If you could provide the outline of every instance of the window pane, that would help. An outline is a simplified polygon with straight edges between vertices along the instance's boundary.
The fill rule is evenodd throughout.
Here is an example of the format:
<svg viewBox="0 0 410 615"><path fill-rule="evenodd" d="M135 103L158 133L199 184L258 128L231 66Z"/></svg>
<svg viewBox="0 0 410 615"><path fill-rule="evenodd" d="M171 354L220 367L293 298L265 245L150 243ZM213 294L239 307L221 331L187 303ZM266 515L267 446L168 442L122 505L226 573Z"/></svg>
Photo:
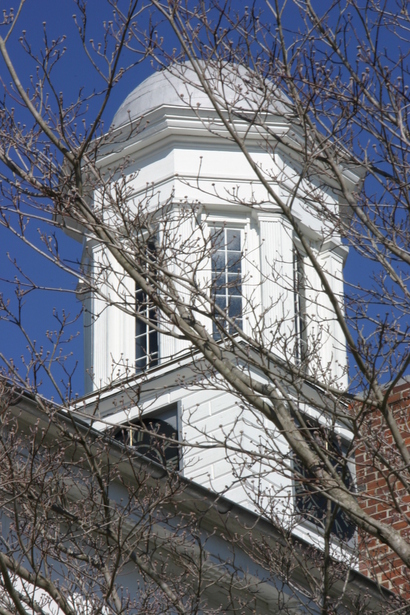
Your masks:
<svg viewBox="0 0 410 615"><path fill-rule="evenodd" d="M233 319L241 317L242 302L240 297L231 297L229 300L229 317Z"/></svg>
<svg viewBox="0 0 410 615"><path fill-rule="evenodd" d="M239 230L227 229L226 232L226 241L227 249L230 250L240 251L241 250L240 239L240 232Z"/></svg>
<svg viewBox="0 0 410 615"><path fill-rule="evenodd" d="M228 274L228 285L227 283L228 290L228 294L231 295L241 296L241 277L235 274Z"/></svg>
<svg viewBox="0 0 410 615"><path fill-rule="evenodd" d="M224 230L222 229L212 229L211 233L211 237L212 249L215 250L222 249L225 243L224 238Z"/></svg>
<svg viewBox="0 0 410 615"><path fill-rule="evenodd" d="M240 253L236 253L228 252L227 255L227 268L230 273L240 273L241 271L241 255Z"/></svg>
<svg viewBox="0 0 410 615"><path fill-rule="evenodd" d="M212 290L213 294L225 294L226 279L225 272L220 272L222 273L214 273L212 276Z"/></svg>
<svg viewBox="0 0 410 615"><path fill-rule="evenodd" d="M136 345L135 349L136 353L136 359L135 363L136 367L136 372L139 372L146 368L147 364L146 336L144 335L140 336L136 338Z"/></svg>
<svg viewBox="0 0 410 615"><path fill-rule="evenodd" d="M225 254L226 253L222 252L217 251L219 252L214 253L212 257L212 267L213 271L218 271L220 272L225 270L226 266L226 259Z"/></svg>
<svg viewBox="0 0 410 615"><path fill-rule="evenodd" d="M215 300L216 306L225 312L227 308L227 301L225 293L224 295L216 295ZM220 315L219 310L216 314L217 317L221 316Z"/></svg>
<svg viewBox="0 0 410 615"><path fill-rule="evenodd" d="M146 325L137 315L136 318L136 339L140 338L146 334Z"/></svg>
<svg viewBox="0 0 410 615"><path fill-rule="evenodd" d="M150 365L153 366L157 364L158 354L158 337L157 332L155 329L151 329L149 333L149 354L148 352L149 357Z"/></svg>

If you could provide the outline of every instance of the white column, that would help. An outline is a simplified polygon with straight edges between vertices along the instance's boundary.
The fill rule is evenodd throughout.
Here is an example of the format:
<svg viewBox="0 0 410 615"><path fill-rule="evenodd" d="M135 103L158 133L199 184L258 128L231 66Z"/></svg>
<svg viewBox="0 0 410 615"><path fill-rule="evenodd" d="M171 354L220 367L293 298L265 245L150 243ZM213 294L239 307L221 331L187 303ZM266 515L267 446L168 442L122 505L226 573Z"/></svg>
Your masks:
<svg viewBox="0 0 410 615"><path fill-rule="evenodd" d="M258 216L260 228L260 257L262 308L262 320L259 327L263 329L264 343L271 347L272 351L289 359L292 352L294 332L294 291L293 268L293 246L292 229L288 222L279 213L263 214Z"/></svg>

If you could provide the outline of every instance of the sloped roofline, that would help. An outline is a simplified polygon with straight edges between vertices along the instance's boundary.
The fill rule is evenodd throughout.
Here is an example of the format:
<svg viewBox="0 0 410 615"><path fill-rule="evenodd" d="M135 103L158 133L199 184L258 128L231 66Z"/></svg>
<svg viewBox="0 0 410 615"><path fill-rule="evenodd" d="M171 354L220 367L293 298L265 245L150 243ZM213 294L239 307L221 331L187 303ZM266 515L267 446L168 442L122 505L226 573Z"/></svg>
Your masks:
<svg viewBox="0 0 410 615"><path fill-rule="evenodd" d="M278 549L287 545L280 532L272 523L226 497L215 493L189 479L180 475L179 479L184 488L182 497L176 496L178 506L182 513L187 512L199 514L204 520L205 524L210 523L211 531L219 530L223 536L227 528L235 534L244 533L244 528L252 528L253 540L260 538ZM58 432L57 427L50 422L49 417L40 407L32 393L11 386L4 379L0 378L0 383L15 396L10 405L10 411L18 419L20 432L26 433L27 437L32 437L32 428L35 424L40 430L44 425L45 440L55 443ZM120 472L127 481L134 480L138 473L131 467L136 465L148 473L150 481L157 486L166 488L168 473L160 464L133 451L133 459L123 460L124 446L111 438L110 456L114 462L123 461L120 465ZM378 585L356 570L350 569L348 583L352 598L357 599L365 596L369 597L368 608L381 613L385 610L385 603L395 597L394 593ZM102 434L91 427L88 423L52 402L47 402L53 405L57 417L73 433L79 431L92 441L101 438ZM292 540L295 548L306 561L311 559L312 545L296 535ZM296 567L292 573L296 587L302 588L302 579ZM261 600L269 600L269 588L266 583L262 584ZM340 582L335 591L345 591L344 583ZM312 574L316 566L312 558ZM272 591L276 592L276 588L272 585ZM75 456L76 447L72 449Z"/></svg>

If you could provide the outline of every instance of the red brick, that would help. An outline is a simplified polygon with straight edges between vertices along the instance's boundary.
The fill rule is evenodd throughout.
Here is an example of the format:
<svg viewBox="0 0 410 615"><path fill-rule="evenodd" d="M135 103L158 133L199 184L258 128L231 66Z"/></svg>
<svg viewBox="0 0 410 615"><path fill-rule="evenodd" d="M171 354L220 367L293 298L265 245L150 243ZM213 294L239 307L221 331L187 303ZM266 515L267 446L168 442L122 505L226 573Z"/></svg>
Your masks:
<svg viewBox="0 0 410 615"><path fill-rule="evenodd" d="M395 448L391 434L386 425L385 418L376 410L370 412L368 408L358 405L357 412L363 419L367 418L367 424L363 424L363 444L358 447L356 454L357 480L359 488L358 500L364 511L373 518L392 526L404 536L410 536L410 528L405 517L410 518L410 495L400 482L391 475L384 475L378 469L379 465L369 444L379 447L381 454L393 464L400 464L400 457ZM396 592L406 599L410 601L410 572L395 553L375 538L359 534L359 568L362 573L372 578L376 575L378 581L388 588ZM410 382L405 382L395 387L389 399L389 407L397 423L406 446L410 449ZM395 495L397 507L393 501L391 490ZM402 510L396 510L398 505Z"/></svg>

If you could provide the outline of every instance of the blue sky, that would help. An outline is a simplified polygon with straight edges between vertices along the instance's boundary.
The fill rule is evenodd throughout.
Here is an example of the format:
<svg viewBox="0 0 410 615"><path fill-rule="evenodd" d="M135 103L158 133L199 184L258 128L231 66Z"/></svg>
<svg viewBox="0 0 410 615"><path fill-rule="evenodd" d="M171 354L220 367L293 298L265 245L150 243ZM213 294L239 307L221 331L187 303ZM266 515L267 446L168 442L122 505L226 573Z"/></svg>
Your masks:
<svg viewBox="0 0 410 615"><path fill-rule="evenodd" d="M67 327L66 339L72 337L70 344L60 344L62 352L72 355L67 364L71 371L78 362L73 380L73 392L83 393L83 351L82 330L81 305L75 297L76 279L37 255L9 232L0 226L0 291L15 311L18 305L13 285L5 280L24 279L22 271L33 280L56 290L47 292L40 290L32 291L23 297L22 323L30 338L36 341L36 348L50 349L51 345L47 337L47 332L55 332L64 313L73 323ZM42 50L45 21L48 41L65 34L66 38L63 44L67 49L62 59L53 72L56 89L63 91L66 101L75 100L80 88L84 88L85 95L91 95L102 86L81 48L73 14L80 13L72 0L27 0L8 46L9 52L23 84L29 85L31 75L35 75L36 64L23 50L19 39L24 31L34 54ZM0 320L0 352L20 366L20 375L26 370L21 358L28 360L27 341L15 325ZM105 126L109 125L116 110L128 93L153 71L152 64L148 60L126 74L116 87L104 113ZM57 229L56 234L61 255L70 262L81 259L81 246ZM95 0L88 3L90 29L87 38L99 39L101 34L101 24L104 18L100 9L106 4ZM29 226L29 237L40 246L39 232L44 232L46 226L32 220ZM47 397L55 396L55 390L49 381L45 380L40 389ZM6 67L0 63L0 76L7 86L10 80ZM65 375L56 369L57 384ZM92 114L94 102L91 97L88 112ZM108 12L106 19L111 19ZM62 292L66 288L69 292Z"/></svg>

